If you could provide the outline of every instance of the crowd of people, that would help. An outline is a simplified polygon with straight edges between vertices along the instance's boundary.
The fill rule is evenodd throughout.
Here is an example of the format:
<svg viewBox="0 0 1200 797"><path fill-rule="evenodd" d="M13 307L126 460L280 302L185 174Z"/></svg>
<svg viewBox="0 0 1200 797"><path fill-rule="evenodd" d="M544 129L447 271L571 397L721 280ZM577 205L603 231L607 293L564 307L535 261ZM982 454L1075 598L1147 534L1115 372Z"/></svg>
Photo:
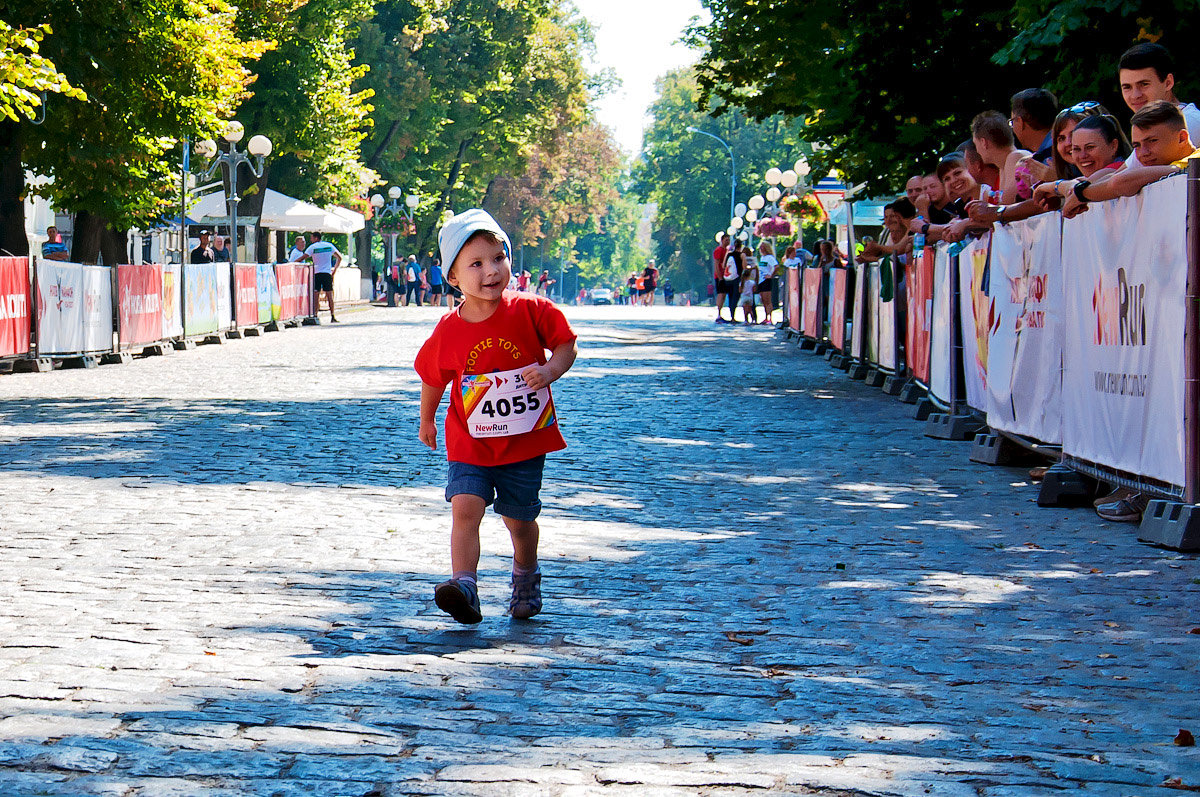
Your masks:
<svg viewBox="0 0 1200 797"><path fill-rule="evenodd" d="M1133 115L1127 132L1103 104L1086 98L1065 107L1049 89L1029 88L1012 95L1007 115L993 109L976 115L969 126L969 137L956 150L941 157L929 172L914 174L906 182L904 196L885 206L883 232L878 241L865 239L853 257L860 262L873 262L890 255L896 260L898 306L904 307L904 267L915 246L943 241L956 244L1001 225L1057 210L1068 219L1087 211L1090 203L1136 195L1144 186L1186 168L1188 161L1200 156L1188 130L1200 137L1200 110L1176 97L1174 66L1170 52L1158 43L1142 43L1129 48L1119 59L1117 72L1122 98ZM730 244L727 236L713 253L714 285L720 322L722 299L727 298L732 322L735 297L741 299L746 323L753 321L753 305L746 311L745 284L762 264L741 243ZM1106 520L1139 522L1150 496L1124 488L1110 490L1095 502L1097 513ZM812 253L790 247L785 254L784 266L802 266L815 262L826 268L848 262L832 241L820 241Z"/></svg>

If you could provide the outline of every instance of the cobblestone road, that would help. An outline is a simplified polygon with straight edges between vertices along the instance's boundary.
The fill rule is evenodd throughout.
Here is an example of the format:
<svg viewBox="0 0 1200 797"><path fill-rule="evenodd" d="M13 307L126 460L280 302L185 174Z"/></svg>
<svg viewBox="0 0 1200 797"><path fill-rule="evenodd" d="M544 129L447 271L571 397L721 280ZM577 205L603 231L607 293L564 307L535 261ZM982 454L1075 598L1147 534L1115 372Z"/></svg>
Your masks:
<svg viewBox="0 0 1200 797"><path fill-rule="evenodd" d="M1136 544L1131 528L1099 523L1090 512L1038 510L1023 471L969 464L967 444L927 440L905 407L760 330L715 328L707 310L599 308L573 311L584 349L575 368L555 389L570 449L551 458L542 533L547 610L532 623L505 619L507 540L498 519L486 521L481 575L485 623L463 630L435 611L430 590L448 566L443 460L415 440L419 386L410 364L437 311L374 309L345 314L345 324L286 332L98 370L0 376L0 557L0 794L127 795L735 795L769 793L840 795L1154 795L1167 777L1200 785L1197 750L1172 744L1181 727L1197 731L1198 561Z"/></svg>

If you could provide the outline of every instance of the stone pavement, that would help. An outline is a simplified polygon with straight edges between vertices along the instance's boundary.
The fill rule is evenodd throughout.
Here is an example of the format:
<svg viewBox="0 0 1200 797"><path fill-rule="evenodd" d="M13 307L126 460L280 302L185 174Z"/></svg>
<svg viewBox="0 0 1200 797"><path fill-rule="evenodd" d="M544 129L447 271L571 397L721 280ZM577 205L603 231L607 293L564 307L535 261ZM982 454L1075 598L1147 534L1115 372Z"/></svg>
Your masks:
<svg viewBox="0 0 1200 797"><path fill-rule="evenodd" d="M94 370L0 376L0 558L0 795L15 795L883 795L1157 795L1167 777L1200 785L1197 750L1172 744L1181 727L1197 733L1198 561L1137 544L1130 527L1101 523L1089 511L1039 510L1024 471L968 463L968 444L926 440L906 407L785 344L769 330L715 327L708 310L587 308L572 311L584 352L555 392L570 449L550 459L542 529L547 611L530 623L506 619L507 539L497 518L485 523L482 626L460 629L432 607L431 586L444 575L448 560L442 461L415 440L419 385L410 364L438 311L373 309L346 314L344 322Z"/></svg>

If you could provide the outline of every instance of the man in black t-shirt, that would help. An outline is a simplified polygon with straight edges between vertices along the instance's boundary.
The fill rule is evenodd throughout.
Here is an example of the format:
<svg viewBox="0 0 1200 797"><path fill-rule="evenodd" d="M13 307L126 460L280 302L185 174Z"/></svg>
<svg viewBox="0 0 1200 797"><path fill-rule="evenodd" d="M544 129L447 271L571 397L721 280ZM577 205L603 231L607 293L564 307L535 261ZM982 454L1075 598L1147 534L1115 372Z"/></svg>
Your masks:
<svg viewBox="0 0 1200 797"><path fill-rule="evenodd" d="M190 257L190 263L195 264L211 263L215 262L216 256L214 251L209 243L210 237L210 231L206 229L199 232L199 246L192 251Z"/></svg>

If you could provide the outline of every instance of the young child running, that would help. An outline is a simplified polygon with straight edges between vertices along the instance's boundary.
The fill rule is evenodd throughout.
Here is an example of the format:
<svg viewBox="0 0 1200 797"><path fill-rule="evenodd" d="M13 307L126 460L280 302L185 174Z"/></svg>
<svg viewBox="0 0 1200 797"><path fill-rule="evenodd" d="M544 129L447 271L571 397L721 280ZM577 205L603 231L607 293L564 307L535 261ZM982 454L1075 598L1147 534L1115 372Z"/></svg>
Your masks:
<svg viewBox="0 0 1200 797"><path fill-rule="evenodd" d="M576 337L563 314L550 300L532 294L506 290L511 276L511 247L507 235L489 214L476 208L454 216L439 230L438 241L447 282L463 293L460 307L444 316L418 354L414 365L422 381L419 439L435 451L437 446L435 415L447 385L454 384L445 423L448 476L446 498L452 509L451 542L452 577L435 588L435 604L462 624L482 621L476 581L480 550L479 528L488 505L492 503L510 532L514 552L509 613L517 619L529 619L542 609L537 551L539 536L540 491L546 454L566 447L557 423L549 385L570 369L577 355Z"/></svg>

